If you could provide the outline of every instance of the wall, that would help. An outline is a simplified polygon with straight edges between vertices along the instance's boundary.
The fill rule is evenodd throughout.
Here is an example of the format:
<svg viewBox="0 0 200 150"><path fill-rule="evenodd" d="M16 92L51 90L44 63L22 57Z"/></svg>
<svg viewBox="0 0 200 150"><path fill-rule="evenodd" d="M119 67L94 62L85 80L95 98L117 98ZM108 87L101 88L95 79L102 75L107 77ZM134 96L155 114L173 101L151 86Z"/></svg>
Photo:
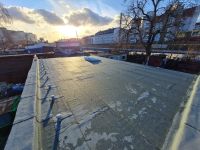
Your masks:
<svg viewBox="0 0 200 150"><path fill-rule="evenodd" d="M0 56L0 82L17 83L24 83L27 77L28 72L32 64L33 56L35 55L17 55L13 56ZM48 57L46 58L53 57L55 56L53 54L45 54L41 55L38 55L39 58L43 58Z"/></svg>

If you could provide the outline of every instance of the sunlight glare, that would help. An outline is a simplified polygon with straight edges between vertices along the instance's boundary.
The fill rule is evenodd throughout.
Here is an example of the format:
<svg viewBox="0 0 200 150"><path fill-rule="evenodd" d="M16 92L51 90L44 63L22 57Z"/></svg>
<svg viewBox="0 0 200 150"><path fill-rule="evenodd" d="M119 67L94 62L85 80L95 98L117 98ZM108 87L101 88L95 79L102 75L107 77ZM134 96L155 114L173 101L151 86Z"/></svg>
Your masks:
<svg viewBox="0 0 200 150"><path fill-rule="evenodd" d="M59 33L62 38L75 38L76 37L76 33L77 31L76 27L72 26L66 26L68 25L64 26L61 26L57 28Z"/></svg>

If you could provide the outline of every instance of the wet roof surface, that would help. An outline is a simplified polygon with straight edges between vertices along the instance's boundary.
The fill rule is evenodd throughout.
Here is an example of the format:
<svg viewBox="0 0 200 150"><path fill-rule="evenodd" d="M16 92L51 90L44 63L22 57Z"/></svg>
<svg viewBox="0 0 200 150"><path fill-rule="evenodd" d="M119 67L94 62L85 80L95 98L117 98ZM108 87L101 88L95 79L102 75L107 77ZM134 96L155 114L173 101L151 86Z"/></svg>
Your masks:
<svg viewBox="0 0 200 150"><path fill-rule="evenodd" d="M101 62L93 64L87 61L82 57L72 57L70 58L63 58L43 59L38 61L38 76L36 72L37 61L33 62L32 68L29 73L16 116L13 128L6 147L8 149L14 146L20 149L25 148L36 147L33 138L40 141L38 147L45 149L50 149L54 148L63 149L144 149L161 149L164 141L173 120L175 114L178 110L182 101L187 100L188 90L192 83L194 76L189 74L172 71L130 63L112 60L104 58L99 58ZM63 118L59 123L55 116L61 113ZM51 95L54 95L55 101L51 102ZM27 144L18 144L23 141ZM27 139L21 138L24 136L28 137ZM37 127L36 132L33 126ZM37 77L38 83L35 82ZM19 130L21 132L18 136Z"/></svg>

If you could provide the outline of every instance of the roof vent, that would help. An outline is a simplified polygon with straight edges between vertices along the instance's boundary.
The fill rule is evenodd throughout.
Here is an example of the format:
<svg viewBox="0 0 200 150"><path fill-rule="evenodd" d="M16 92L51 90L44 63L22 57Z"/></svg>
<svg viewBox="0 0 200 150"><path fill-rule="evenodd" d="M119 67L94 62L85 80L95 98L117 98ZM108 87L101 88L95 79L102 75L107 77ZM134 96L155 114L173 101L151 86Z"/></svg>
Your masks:
<svg viewBox="0 0 200 150"><path fill-rule="evenodd" d="M90 56L85 56L84 59L89 62L93 64L97 64L101 62L101 60Z"/></svg>

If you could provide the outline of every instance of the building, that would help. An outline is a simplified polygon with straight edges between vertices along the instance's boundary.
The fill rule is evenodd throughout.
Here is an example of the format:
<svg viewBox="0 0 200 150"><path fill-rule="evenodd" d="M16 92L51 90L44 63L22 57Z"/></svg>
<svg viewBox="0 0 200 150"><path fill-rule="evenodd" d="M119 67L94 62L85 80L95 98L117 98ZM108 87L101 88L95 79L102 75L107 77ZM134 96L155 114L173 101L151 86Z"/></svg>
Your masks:
<svg viewBox="0 0 200 150"><path fill-rule="evenodd" d="M63 39L56 42L56 54L60 56L60 55L63 56L67 56L74 55L78 53L79 53L81 44L81 41L78 39L74 39L74 38L72 39Z"/></svg>
<svg viewBox="0 0 200 150"><path fill-rule="evenodd" d="M197 22L195 25L194 31L195 30L200 30L200 22Z"/></svg>
<svg viewBox="0 0 200 150"><path fill-rule="evenodd" d="M14 48L23 47L28 44L33 44L37 42L37 38L35 34L23 32L24 31L18 31L8 30L5 28L1 27L0 30L0 41L1 45L4 45L4 48Z"/></svg>
<svg viewBox="0 0 200 150"><path fill-rule="evenodd" d="M195 28L194 29L191 33L191 37L196 38L199 40L200 40L200 22L199 22L195 24Z"/></svg>
<svg viewBox="0 0 200 150"><path fill-rule="evenodd" d="M167 41L172 40L176 38L176 35L180 36L181 33L182 35L187 32L191 32L196 28L198 27L198 23L197 22L200 15L200 6L195 6L197 7L188 8L184 9L181 16L181 23L183 24L178 27L173 26L171 27L167 27L166 31L163 31L164 34L157 34L154 41L156 42L163 41ZM160 30L162 30L163 24L164 21L165 23L166 15L164 14L160 15L162 16L157 16L156 19L157 19L157 23L155 25L155 29L159 31ZM138 24L141 24L140 26L143 31L148 30L150 26L150 22L148 21L142 21ZM136 43L139 39L139 37L137 31L135 33L134 31L130 37L130 41L134 43ZM180 22L180 18L176 18L177 16L173 17L169 17L171 24L177 23L175 22ZM143 41L145 41L145 43L148 39L148 35L145 36L144 37L145 33L144 35ZM138 23L138 21L136 21L133 25ZM149 12L149 15L153 14L151 13L153 12ZM133 27L134 29L134 26Z"/></svg>
<svg viewBox="0 0 200 150"><path fill-rule="evenodd" d="M82 44L85 45L101 45L106 44L104 45L111 44L115 44L120 42L124 42L126 37L125 38L126 33L125 35L124 29L121 29L121 32L120 29L121 28L119 28L113 28L109 29L97 32L95 35L83 37L82 40Z"/></svg>
<svg viewBox="0 0 200 150"><path fill-rule="evenodd" d="M81 45L92 45L93 43L94 36L92 34L91 36L87 36L82 38L81 41Z"/></svg>
<svg viewBox="0 0 200 150"><path fill-rule="evenodd" d="M180 30L186 32L194 30L197 26L196 25L198 24L196 24L198 20L198 18L200 15L200 6L196 6L196 7L189 8L184 10L183 13L183 17L182 15L183 19L183 27L182 25Z"/></svg>
<svg viewBox="0 0 200 150"><path fill-rule="evenodd" d="M93 38L93 44L111 44L118 43L119 41L119 36L120 28L111 28L113 29L103 30L105 31L100 31L95 34Z"/></svg>
<svg viewBox="0 0 200 150"><path fill-rule="evenodd" d="M200 112L199 105L199 99L195 92L200 86L199 77L196 81L196 76L189 74L141 65L120 61L97 57L98 63L93 64L82 57L70 57L66 58L39 59L35 58L28 75L18 108L11 132L6 145L5 150L16 149L109 149L140 149L147 150L162 149L162 147L172 140L174 136L178 134L178 138L175 142L181 142L181 147L191 140L183 141L188 137L198 142L192 144L192 149L195 150L199 148L199 139L200 135L198 130L199 126L198 122L194 116L198 117ZM182 118L180 114L188 115L186 110L190 110L190 104L194 97L196 98L192 107L191 111L195 109L193 116L189 114L190 120L184 120L185 116ZM180 121L181 125L181 136L179 136L180 132L176 130L178 126L172 126ZM190 134L195 135L189 137L185 134ZM189 102L183 107L184 102Z"/></svg>

